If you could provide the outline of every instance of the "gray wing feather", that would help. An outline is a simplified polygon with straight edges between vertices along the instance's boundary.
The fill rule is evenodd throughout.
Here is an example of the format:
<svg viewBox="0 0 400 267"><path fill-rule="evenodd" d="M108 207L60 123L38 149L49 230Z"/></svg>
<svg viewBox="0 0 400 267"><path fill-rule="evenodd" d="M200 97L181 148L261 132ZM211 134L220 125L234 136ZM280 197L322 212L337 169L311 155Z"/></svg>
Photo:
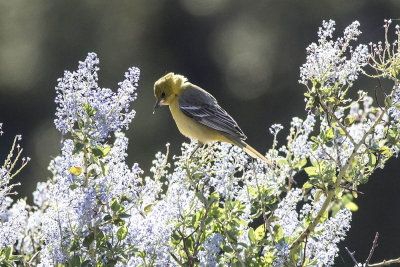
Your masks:
<svg viewBox="0 0 400 267"><path fill-rule="evenodd" d="M210 94L201 88L191 84L185 89L179 99L179 106L182 112L187 116L194 119L200 123L211 128L241 139L242 140L247 139L243 132L239 127L232 117L222 108L218 104L215 98Z"/></svg>

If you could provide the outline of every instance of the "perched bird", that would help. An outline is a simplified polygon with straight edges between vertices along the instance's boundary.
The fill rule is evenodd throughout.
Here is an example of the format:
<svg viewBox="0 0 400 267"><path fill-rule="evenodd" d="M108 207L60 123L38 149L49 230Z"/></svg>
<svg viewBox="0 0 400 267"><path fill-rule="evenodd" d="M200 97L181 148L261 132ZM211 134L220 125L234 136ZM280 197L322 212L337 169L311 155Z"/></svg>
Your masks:
<svg viewBox="0 0 400 267"><path fill-rule="evenodd" d="M157 100L155 104L153 114L160 105L169 105L170 110L173 117L180 132L187 137L198 140L198 147L204 144L209 143L214 141L227 142L240 147L253 158L258 158L264 161L270 166L275 166L272 162L246 143L243 141L247 138L233 118L222 108L218 105L217 101L212 95L201 88L189 82L184 76L172 73L169 73L154 83L154 95Z"/></svg>

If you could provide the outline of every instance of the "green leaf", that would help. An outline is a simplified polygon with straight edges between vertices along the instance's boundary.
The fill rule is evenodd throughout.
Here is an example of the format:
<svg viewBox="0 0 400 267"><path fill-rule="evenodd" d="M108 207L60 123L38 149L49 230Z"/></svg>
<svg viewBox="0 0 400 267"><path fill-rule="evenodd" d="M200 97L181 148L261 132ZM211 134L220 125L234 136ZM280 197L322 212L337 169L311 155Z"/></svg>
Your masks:
<svg viewBox="0 0 400 267"><path fill-rule="evenodd" d="M98 228L96 228L95 235L95 239L97 242L102 241L105 237L104 233Z"/></svg>
<svg viewBox="0 0 400 267"><path fill-rule="evenodd" d="M131 217L131 215L126 213L122 213L118 214L118 217L121 218L127 218Z"/></svg>
<svg viewBox="0 0 400 267"><path fill-rule="evenodd" d="M76 239L71 246L69 250L72 252L78 250L79 248L79 243Z"/></svg>
<svg viewBox="0 0 400 267"><path fill-rule="evenodd" d="M296 163L294 167L297 168L301 168L307 164L307 158L302 158L301 160Z"/></svg>
<svg viewBox="0 0 400 267"><path fill-rule="evenodd" d="M74 267L80 267L80 257L77 255L76 255L72 257L69 262L69 266Z"/></svg>
<svg viewBox="0 0 400 267"><path fill-rule="evenodd" d="M109 146L105 146L107 147L103 148L103 156L107 156L111 149L111 147Z"/></svg>
<svg viewBox="0 0 400 267"><path fill-rule="evenodd" d="M133 201L125 195L122 195L120 199L122 200L120 200L121 202L121 203L126 201L130 203L131 202Z"/></svg>
<svg viewBox="0 0 400 267"><path fill-rule="evenodd" d="M273 227L274 233L274 241L277 242L283 238L283 230L281 226L277 224Z"/></svg>
<svg viewBox="0 0 400 267"><path fill-rule="evenodd" d="M213 201L219 200L220 198L220 197L217 192L212 192L214 193L211 193L208 199L208 203L206 204L209 204Z"/></svg>
<svg viewBox="0 0 400 267"><path fill-rule="evenodd" d="M388 107L392 106L392 100L390 96L386 96L388 97L385 97L384 102L386 107Z"/></svg>
<svg viewBox="0 0 400 267"><path fill-rule="evenodd" d="M358 210L358 206L353 202L349 202L345 204L345 207L349 209L349 210L353 212Z"/></svg>
<svg viewBox="0 0 400 267"><path fill-rule="evenodd" d="M252 244L256 244L255 232L253 228L251 227L250 226L248 233L248 235L249 239Z"/></svg>
<svg viewBox="0 0 400 267"><path fill-rule="evenodd" d="M12 255L9 257L9 261L18 261L23 260L23 256L19 255Z"/></svg>
<svg viewBox="0 0 400 267"><path fill-rule="evenodd" d="M75 144L74 149L72 153L74 154L74 155L79 153L80 152L84 149L84 144L79 142L78 142L76 143Z"/></svg>
<svg viewBox="0 0 400 267"><path fill-rule="evenodd" d="M125 226L123 226L119 228L117 232L117 236L118 240L124 240L126 237L128 232L128 228Z"/></svg>
<svg viewBox="0 0 400 267"><path fill-rule="evenodd" d="M79 119L78 122L78 128L80 129L84 128L85 124L85 122L81 119Z"/></svg>
<svg viewBox="0 0 400 267"><path fill-rule="evenodd" d="M328 219L329 215L328 211L325 211L322 216L320 220L321 224L322 223L324 222Z"/></svg>
<svg viewBox="0 0 400 267"><path fill-rule="evenodd" d="M83 246L87 247L87 248L91 245L94 240L94 233L92 232L90 233L89 234L89 235L84 238L83 242Z"/></svg>
<svg viewBox="0 0 400 267"><path fill-rule="evenodd" d="M303 169L305 170L309 177L313 177L318 176L319 172L318 173L318 168L316 167L307 167Z"/></svg>
<svg viewBox="0 0 400 267"><path fill-rule="evenodd" d="M345 125L348 126L352 125L355 120L356 117L354 116L352 117L346 117L345 120Z"/></svg>
<svg viewBox="0 0 400 267"><path fill-rule="evenodd" d="M110 261L104 266L107 267L114 267L115 266L117 262L115 261Z"/></svg>
<svg viewBox="0 0 400 267"><path fill-rule="evenodd" d="M189 236L191 237L187 238L185 243L187 248L189 248L190 251L193 250L194 241L192 236Z"/></svg>
<svg viewBox="0 0 400 267"><path fill-rule="evenodd" d="M91 151L92 152L94 156L98 157L102 157L103 156L103 152L101 148L99 147L95 147L97 148L92 148Z"/></svg>
<svg viewBox="0 0 400 267"><path fill-rule="evenodd" d="M108 221L112 219L112 216L108 214L104 216L103 219L104 221Z"/></svg>
<svg viewBox="0 0 400 267"><path fill-rule="evenodd" d="M84 261L81 265L81 267L87 267L91 266L91 261L89 260Z"/></svg>
<svg viewBox="0 0 400 267"><path fill-rule="evenodd" d="M214 221L214 218L210 216L209 215L205 221L205 225L209 225L210 223Z"/></svg>
<svg viewBox="0 0 400 267"><path fill-rule="evenodd" d="M226 230L226 234L231 240L232 238L233 242L237 242L238 232L239 231L233 230L228 230L227 232Z"/></svg>
<svg viewBox="0 0 400 267"><path fill-rule="evenodd" d="M306 190L312 188L313 186L308 180L307 182L303 184L303 190Z"/></svg>
<svg viewBox="0 0 400 267"><path fill-rule="evenodd" d="M119 218L117 218L113 220L113 224L119 226L123 226L125 223L125 221Z"/></svg>
<svg viewBox="0 0 400 267"><path fill-rule="evenodd" d="M368 165L372 167L375 167L376 161L376 157L373 153L369 153L369 160Z"/></svg>
<svg viewBox="0 0 400 267"><path fill-rule="evenodd" d="M83 105L83 106L87 114L87 115L92 116L98 112L90 105L91 104L86 103L84 104Z"/></svg>
<svg viewBox="0 0 400 267"><path fill-rule="evenodd" d="M99 160L100 165L102 170L103 175L106 176L107 174L107 170L105 164L102 160Z"/></svg>
<svg viewBox="0 0 400 267"><path fill-rule="evenodd" d="M150 211L151 212L153 204L149 204L144 207L144 211L147 215Z"/></svg>
<svg viewBox="0 0 400 267"><path fill-rule="evenodd" d="M117 212L120 208L121 205L120 205L116 199L113 199L111 202L111 207L112 211Z"/></svg>
<svg viewBox="0 0 400 267"><path fill-rule="evenodd" d="M199 216L199 212L196 212L196 214L193 214L191 217L190 224L188 225L194 228L196 228L197 217Z"/></svg>
<svg viewBox="0 0 400 267"><path fill-rule="evenodd" d="M258 241L263 239L265 236L265 228L263 224L261 225L260 226L256 228L255 233L256 240L258 240Z"/></svg>
<svg viewBox="0 0 400 267"><path fill-rule="evenodd" d="M5 259L8 260L12 254L13 252L13 246L9 246L11 247L7 247L5 251Z"/></svg>
<svg viewBox="0 0 400 267"><path fill-rule="evenodd" d="M79 185L75 183L72 184L68 187L72 190L76 190L74 189L78 188Z"/></svg>
<svg viewBox="0 0 400 267"><path fill-rule="evenodd" d="M224 209L223 209L219 207L217 206L219 205L213 205L211 208L209 214L210 212L210 217L216 218L218 218L216 219L221 218L221 219L225 216Z"/></svg>
<svg viewBox="0 0 400 267"><path fill-rule="evenodd" d="M234 250L230 247L225 245L222 247L223 251L224 251L228 253L232 253Z"/></svg>
<svg viewBox="0 0 400 267"><path fill-rule="evenodd" d="M394 129L389 129L388 134L388 140L389 144L394 145L398 143L398 139L397 135L398 133L398 128L392 128Z"/></svg>
<svg viewBox="0 0 400 267"><path fill-rule="evenodd" d="M247 226L247 222L245 220L238 217L237 217L233 219L235 220L233 221L235 221L240 224L246 226Z"/></svg>
<svg viewBox="0 0 400 267"><path fill-rule="evenodd" d="M177 234L179 233L175 232L174 232L171 237L171 242L174 246L175 245L179 244L181 240L181 236Z"/></svg>
<svg viewBox="0 0 400 267"><path fill-rule="evenodd" d="M334 139L335 135L334 134L334 130L333 128L329 128L326 133L325 136L327 140L331 140Z"/></svg>
<svg viewBox="0 0 400 267"><path fill-rule="evenodd" d="M314 143L311 145L311 148L314 152L318 147L318 143Z"/></svg>

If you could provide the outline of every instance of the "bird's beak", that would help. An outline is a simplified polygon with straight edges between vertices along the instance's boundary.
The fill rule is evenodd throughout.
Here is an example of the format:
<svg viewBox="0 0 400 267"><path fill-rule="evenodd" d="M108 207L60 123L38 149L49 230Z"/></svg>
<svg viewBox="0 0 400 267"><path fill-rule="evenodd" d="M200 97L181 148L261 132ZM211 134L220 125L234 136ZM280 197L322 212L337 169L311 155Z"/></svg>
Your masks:
<svg viewBox="0 0 400 267"><path fill-rule="evenodd" d="M163 101L163 99L159 99L161 100L157 100L154 106L153 111L153 115L158 107L159 108Z"/></svg>

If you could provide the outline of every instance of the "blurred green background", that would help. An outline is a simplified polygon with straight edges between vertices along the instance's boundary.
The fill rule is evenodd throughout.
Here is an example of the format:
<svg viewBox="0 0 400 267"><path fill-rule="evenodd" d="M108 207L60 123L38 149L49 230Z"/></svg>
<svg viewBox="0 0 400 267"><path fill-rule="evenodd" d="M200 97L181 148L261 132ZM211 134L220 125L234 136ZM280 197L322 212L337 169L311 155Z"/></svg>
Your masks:
<svg viewBox="0 0 400 267"><path fill-rule="evenodd" d="M152 116L154 100L152 90L154 81L170 71L186 75L191 81L212 93L236 120L248 137L248 142L264 153L273 140L266 129L274 123L281 123L286 127L280 135L280 143L284 144L292 116L305 118L303 95L305 88L298 84L299 68L305 61L305 48L317 38L317 31L323 20L334 19L337 23L337 33L340 34L345 26L356 20L360 20L363 42L382 40L384 31L382 25L385 18L398 18L400 11L400 0L372 1L359 0L255 1L204 0L77 1L44 1L0 0L0 118L5 133L0 139L0 159L5 158L15 134L22 134L25 153L33 159L18 178L22 185L18 188L20 196L31 198L36 182L45 180L49 175L47 168L49 161L59 153L61 134L53 126L55 107L54 103L56 79L63 76L64 69L75 70L79 59L83 60L89 52L96 52L100 59L99 86L116 89L128 67L136 66L142 69L138 92L139 97L134 104L137 114L127 134L130 139L128 164L138 162L147 174L154 154L160 150L165 150L165 143L170 142L173 154L180 153L180 144L187 140L180 135L167 109L161 109ZM384 170L378 170L367 185L359 187L364 193L356 201L360 208L354 215L348 238L341 245L340 256L336 259L337 266L351 266L352 263L343 246L356 251L355 257L360 261L366 261L376 230L380 233L379 245L373 257L372 262L400 256L400 203L399 160L393 158ZM372 90L377 85L360 81L353 90Z"/></svg>

